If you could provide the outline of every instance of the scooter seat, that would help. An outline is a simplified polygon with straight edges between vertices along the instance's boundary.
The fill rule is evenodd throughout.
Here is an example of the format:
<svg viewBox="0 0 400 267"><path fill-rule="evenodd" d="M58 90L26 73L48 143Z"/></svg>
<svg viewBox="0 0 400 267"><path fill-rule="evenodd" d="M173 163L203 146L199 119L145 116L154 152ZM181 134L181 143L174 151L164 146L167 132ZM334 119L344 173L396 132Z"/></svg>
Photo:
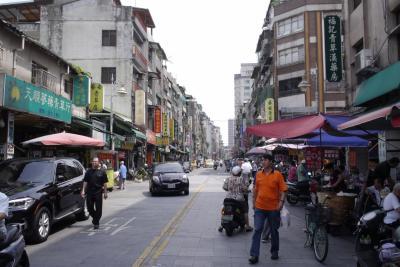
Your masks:
<svg viewBox="0 0 400 267"><path fill-rule="evenodd" d="M17 226L7 226L7 234L6 239L1 242L0 243L0 250L2 250L10 245L10 244L18 239L20 235L19 230Z"/></svg>

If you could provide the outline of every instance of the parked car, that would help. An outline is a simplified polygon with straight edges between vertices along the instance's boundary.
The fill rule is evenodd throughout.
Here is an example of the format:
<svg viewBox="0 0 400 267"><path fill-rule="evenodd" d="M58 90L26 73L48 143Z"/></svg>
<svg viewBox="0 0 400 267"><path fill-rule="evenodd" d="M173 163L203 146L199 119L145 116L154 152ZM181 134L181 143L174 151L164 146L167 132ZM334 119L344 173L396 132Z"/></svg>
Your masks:
<svg viewBox="0 0 400 267"><path fill-rule="evenodd" d="M190 194L189 193L189 180L182 166L179 162L165 162L167 163L162 163L155 166L153 172L152 177L149 181L149 190L152 195L163 192L182 192L186 195Z"/></svg>
<svg viewBox="0 0 400 267"><path fill-rule="evenodd" d="M192 167L190 163L191 162L186 161L188 162L183 162L183 166L182 164L185 173L188 173L192 171Z"/></svg>
<svg viewBox="0 0 400 267"><path fill-rule="evenodd" d="M74 214L78 220L86 220L88 217L85 210L85 201L80 195L85 171L80 162L71 158L54 158L50 159L19 159L7 160L0 163L0 191L6 194L9 198L9 212L12 216L6 223L21 223L25 224L24 237L36 243L46 241L49 234L53 223Z"/></svg>
<svg viewBox="0 0 400 267"><path fill-rule="evenodd" d="M211 159L207 159L205 162L205 166L203 167L208 168L213 168L214 164L214 161Z"/></svg>

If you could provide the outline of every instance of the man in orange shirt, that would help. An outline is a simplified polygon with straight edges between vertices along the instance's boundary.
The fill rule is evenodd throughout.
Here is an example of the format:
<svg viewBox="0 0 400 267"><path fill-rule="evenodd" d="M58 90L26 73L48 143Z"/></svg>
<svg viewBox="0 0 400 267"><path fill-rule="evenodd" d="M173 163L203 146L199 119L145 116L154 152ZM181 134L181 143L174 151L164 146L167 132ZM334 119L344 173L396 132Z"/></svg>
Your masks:
<svg viewBox="0 0 400 267"><path fill-rule="evenodd" d="M258 262L261 235L262 233L265 220L268 219L269 226L271 230L271 259L276 260L280 257L278 256L279 246L279 234L278 229L280 225L280 211L283 207L287 189L287 186L281 173L273 168L273 159L272 155L266 154L263 157L263 170L258 172L256 175L256 183L254 188L253 197L254 219L254 226L255 230L253 235L249 261L252 265Z"/></svg>

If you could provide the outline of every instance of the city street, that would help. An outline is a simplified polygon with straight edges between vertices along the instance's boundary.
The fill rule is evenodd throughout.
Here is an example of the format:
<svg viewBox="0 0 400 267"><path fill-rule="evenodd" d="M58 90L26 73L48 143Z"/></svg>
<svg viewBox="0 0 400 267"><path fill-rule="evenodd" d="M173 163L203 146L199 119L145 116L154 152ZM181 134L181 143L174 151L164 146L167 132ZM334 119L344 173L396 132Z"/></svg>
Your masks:
<svg viewBox="0 0 400 267"><path fill-rule="evenodd" d="M33 267L86 266L246 266L252 233L239 233L231 237L217 231L220 221L220 210L224 195L221 184L227 175L223 170L199 169L189 174L191 192L189 196L165 196L151 197L148 191L148 182L138 183L129 182L125 191L113 190L104 204L104 211L99 231L93 231L90 220L75 223L73 219L54 226L53 232L45 243L26 246ZM315 260L311 249L303 247L305 236L303 232L304 222L303 207L299 205L295 207L288 207L291 214L291 226L280 230L281 237L280 260L273 262L274 266L321 266ZM328 257L325 263L328 266L355 266L354 249L350 237L329 237L330 246ZM261 246L263 252L260 256L260 266L271 263L268 243Z"/></svg>

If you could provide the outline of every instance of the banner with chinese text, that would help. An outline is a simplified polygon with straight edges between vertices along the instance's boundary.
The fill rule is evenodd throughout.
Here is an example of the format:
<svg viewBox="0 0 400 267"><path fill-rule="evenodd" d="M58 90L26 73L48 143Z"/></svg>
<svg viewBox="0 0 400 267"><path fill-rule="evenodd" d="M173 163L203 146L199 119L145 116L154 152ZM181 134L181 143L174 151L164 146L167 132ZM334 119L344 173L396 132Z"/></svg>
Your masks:
<svg viewBox="0 0 400 267"><path fill-rule="evenodd" d="M91 87L91 78L85 75L78 75L73 78L73 102L75 106L82 107L86 107L89 102L90 104L90 99L89 90Z"/></svg>
<svg viewBox="0 0 400 267"><path fill-rule="evenodd" d="M104 95L104 90L102 85L93 83L91 86L90 95L90 101L89 110L92 112L101 112L103 111Z"/></svg>
<svg viewBox="0 0 400 267"><path fill-rule="evenodd" d="M265 101L265 122L268 123L273 122L275 117L274 112L274 99L272 98L267 98Z"/></svg>
<svg viewBox="0 0 400 267"><path fill-rule="evenodd" d="M158 134L161 133L161 108L159 107L155 107L154 114L154 132Z"/></svg>

